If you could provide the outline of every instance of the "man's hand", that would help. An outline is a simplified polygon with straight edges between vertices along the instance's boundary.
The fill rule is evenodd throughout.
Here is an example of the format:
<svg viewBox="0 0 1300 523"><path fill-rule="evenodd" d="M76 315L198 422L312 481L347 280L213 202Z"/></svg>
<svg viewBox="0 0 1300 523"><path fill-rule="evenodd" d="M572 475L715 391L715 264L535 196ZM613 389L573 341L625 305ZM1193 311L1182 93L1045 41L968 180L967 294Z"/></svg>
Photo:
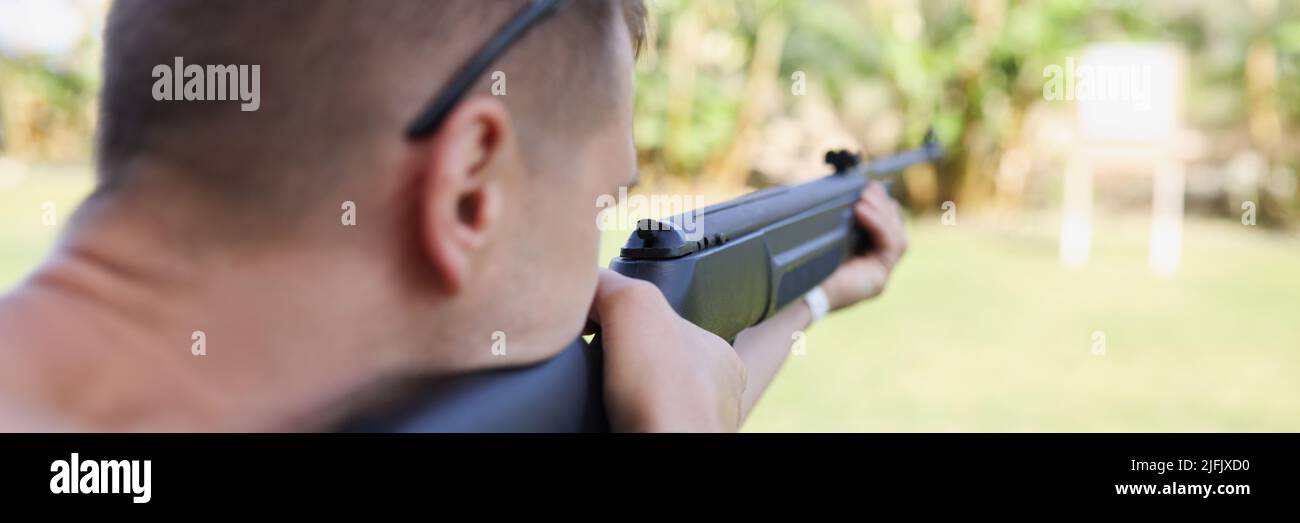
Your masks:
<svg viewBox="0 0 1300 523"><path fill-rule="evenodd" d="M882 292L892 270L907 249L908 243L898 203L889 197L880 183L870 183L863 191L860 200L854 205L854 213L860 226L866 231L872 241L873 250L843 263L822 285L827 295L831 310L838 310L878 295Z"/></svg>
<svg viewBox="0 0 1300 523"><path fill-rule="evenodd" d="M681 432L736 431L740 424L742 399L746 384L746 372L737 354L725 341L679 317L657 288L649 283L602 269L591 315L592 322L600 326L604 353L604 395L611 428L616 431L662 431Z"/></svg>

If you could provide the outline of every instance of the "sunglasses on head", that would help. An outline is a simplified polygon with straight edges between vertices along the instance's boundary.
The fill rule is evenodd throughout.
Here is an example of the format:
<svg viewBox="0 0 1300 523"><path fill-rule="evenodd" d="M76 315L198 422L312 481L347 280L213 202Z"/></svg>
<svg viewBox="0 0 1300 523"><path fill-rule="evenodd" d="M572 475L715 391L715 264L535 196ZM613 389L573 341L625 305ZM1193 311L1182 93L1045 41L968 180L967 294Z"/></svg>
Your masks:
<svg viewBox="0 0 1300 523"><path fill-rule="evenodd" d="M407 128L406 133L409 138L416 139L429 135L438 129L445 118L475 84L483 72L530 29L571 2L571 0L533 0L517 13L464 64L460 68L446 85L425 107Z"/></svg>

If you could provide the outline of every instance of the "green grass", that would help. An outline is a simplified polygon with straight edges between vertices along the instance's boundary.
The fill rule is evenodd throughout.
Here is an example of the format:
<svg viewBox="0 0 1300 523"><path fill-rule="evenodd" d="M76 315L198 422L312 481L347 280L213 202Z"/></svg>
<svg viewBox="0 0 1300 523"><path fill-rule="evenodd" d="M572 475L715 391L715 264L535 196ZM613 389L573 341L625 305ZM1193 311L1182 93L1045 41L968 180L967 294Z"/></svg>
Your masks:
<svg viewBox="0 0 1300 523"><path fill-rule="evenodd" d="M746 425L749 431L1300 431L1300 239L1224 222L1193 219L1186 224L1183 264L1174 279L1154 278L1146 269L1147 220L1142 215L1102 219L1096 224L1092 264L1085 270L1070 272L1057 263L1054 216L1026 218L1015 233L967 218L955 227L942 227L930 216L910 223L913 246L883 298L837 314L809 329L806 355L791 358ZM60 227L90 186L84 171L38 169L20 180L0 171L0 288L8 288L34 267L56 239L59 228L41 224L41 203L56 203ZM611 258L626 235L611 233L605 237L602 261ZM1091 355L1093 331L1106 335L1106 355Z"/></svg>
<svg viewBox="0 0 1300 523"><path fill-rule="evenodd" d="M77 206L89 194L93 182L84 166L45 166L21 167L11 162L0 162L0 290L7 289L33 269L47 253L56 240L65 223ZM46 202L53 203L54 225L46 225L43 221Z"/></svg>

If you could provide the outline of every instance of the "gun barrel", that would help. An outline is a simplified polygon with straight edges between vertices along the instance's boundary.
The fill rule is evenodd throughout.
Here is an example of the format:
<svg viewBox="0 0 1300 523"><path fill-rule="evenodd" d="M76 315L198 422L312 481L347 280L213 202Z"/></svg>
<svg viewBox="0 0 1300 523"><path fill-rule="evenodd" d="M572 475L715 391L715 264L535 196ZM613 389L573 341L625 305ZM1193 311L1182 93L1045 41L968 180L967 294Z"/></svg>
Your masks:
<svg viewBox="0 0 1300 523"><path fill-rule="evenodd" d="M768 188L732 200L658 220L643 220L621 251L621 257L632 260L677 258L722 245L734 239L749 235L829 202L845 203L854 199L868 181L901 171L913 165L928 162L942 156L943 150L933 139L933 134L928 132L926 141L922 146L896 155L839 169L833 175L798 185Z"/></svg>
<svg viewBox="0 0 1300 523"><path fill-rule="evenodd" d="M863 174L871 178L875 178L902 171L913 165L930 162L942 157L944 153L943 148L933 138L933 134L929 133L923 146L889 157L868 163L865 167Z"/></svg>

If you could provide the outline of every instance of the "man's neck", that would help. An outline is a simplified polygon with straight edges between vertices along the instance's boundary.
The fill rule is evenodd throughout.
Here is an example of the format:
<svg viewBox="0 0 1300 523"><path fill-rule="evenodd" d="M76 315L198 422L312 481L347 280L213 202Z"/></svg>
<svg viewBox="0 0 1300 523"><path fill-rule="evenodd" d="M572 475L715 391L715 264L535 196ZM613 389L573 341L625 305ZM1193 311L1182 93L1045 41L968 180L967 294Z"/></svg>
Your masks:
<svg viewBox="0 0 1300 523"><path fill-rule="evenodd" d="M344 254L295 249L291 255L268 256L176 243L139 215L110 204L88 210L94 218L78 220L51 258L13 293L0 299L0 396L40 411L57 412L74 425L96 430L309 430L326 428L368 401L412 366L410 344L428 339L416 336L397 320L385 316L384 300L370 278L383 277L356 270L353 278L339 278L349 263Z"/></svg>

